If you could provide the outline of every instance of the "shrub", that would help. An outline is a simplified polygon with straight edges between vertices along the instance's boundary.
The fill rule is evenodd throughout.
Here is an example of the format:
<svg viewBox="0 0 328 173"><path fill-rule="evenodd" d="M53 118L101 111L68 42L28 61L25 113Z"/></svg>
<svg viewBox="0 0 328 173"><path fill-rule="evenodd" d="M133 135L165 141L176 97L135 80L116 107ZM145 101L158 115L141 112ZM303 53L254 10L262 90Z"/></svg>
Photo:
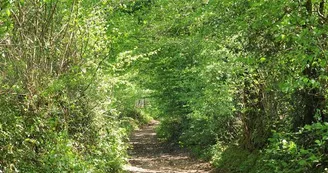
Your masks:
<svg viewBox="0 0 328 173"><path fill-rule="evenodd" d="M161 121L160 126L156 129L158 137L162 140L164 141L176 143L179 141L179 137L181 136L183 127L183 121L179 118L166 118Z"/></svg>
<svg viewBox="0 0 328 173"><path fill-rule="evenodd" d="M311 125L306 125L297 132L291 133L275 132L272 138L269 139L270 143L268 147L264 151L264 155L261 161L265 162L265 167L263 168L274 172L298 173L309 172L315 173L316 172L324 172L328 165L327 147L328 133L328 123L315 123Z"/></svg>
<svg viewBox="0 0 328 173"><path fill-rule="evenodd" d="M259 156L259 153L256 151L250 152L238 146L234 145L228 146L224 146L219 143L213 147L213 151L212 164L216 167L230 173L246 173L251 171L254 167Z"/></svg>

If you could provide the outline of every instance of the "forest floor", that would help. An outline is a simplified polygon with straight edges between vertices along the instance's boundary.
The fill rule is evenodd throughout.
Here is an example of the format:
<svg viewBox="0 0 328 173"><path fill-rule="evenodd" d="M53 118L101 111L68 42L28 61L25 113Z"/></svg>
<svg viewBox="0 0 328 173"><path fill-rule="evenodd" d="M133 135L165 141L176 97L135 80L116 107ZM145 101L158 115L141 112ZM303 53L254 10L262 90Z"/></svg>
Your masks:
<svg viewBox="0 0 328 173"><path fill-rule="evenodd" d="M190 153L185 150L179 148L164 144L157 140L155 128L159 123L158 121L153 121L147 125L136 131L131 135L130 140L130 144L131 146L128 152L130 156L129 162L130 164L124 167L124 170L131 173L207 173L211 172L211 166L209 163L201 161L191 157Z"/></svg>

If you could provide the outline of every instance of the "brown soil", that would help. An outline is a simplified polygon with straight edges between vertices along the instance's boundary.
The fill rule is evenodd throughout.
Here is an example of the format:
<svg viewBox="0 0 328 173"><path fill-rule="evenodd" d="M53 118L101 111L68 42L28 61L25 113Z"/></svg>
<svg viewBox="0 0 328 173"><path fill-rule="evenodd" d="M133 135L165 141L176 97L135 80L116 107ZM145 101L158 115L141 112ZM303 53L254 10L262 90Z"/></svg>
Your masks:
<svg viewBox="0 0 328 173"><path fill-rule="evenodd" d="M158 121L152 121L150 124L134 132L130 138L130 142L131 146L129 150L129 154L131 158L129 160L130 165L125 166L124 168L127 172L134 173L207 173L211 172L211 167L209 163L201 161L191 157L187 151L174 147L160 143L157 139L156 134L154 129L158 125Z"/></svg>

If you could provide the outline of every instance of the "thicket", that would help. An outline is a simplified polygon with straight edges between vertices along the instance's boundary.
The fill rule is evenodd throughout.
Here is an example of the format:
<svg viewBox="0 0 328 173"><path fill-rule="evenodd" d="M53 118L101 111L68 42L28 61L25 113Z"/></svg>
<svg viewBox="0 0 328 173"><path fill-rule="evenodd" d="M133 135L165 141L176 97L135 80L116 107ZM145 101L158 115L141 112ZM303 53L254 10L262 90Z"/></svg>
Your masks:
<svg viewBox="0 0 328 173"><path fill-rule="evenodd" d="M322 0L246 1L242 0L232 1L228 0L178 1L164 0L166 1L135 1L129 4L130 11L125 13L136 21L133 34L138 41L132 53L139 59L130 67L137 73L140 84L151 91L152 105L156 109L154 114L162 120L158 131L159 136L165 140L190 149L200 156L211 161L217 167L228 172L325 172L327 165L326 131L327 111L327 7L326 2Z"/></svg>
<svg viewBox="0 0 328 173"><path fill-rule="evenodd" d="M147 118L134 107L134 100L139 97L138 86L129 84L126 77L117 72L115 66L119 66L120 44L121 35L110 32L115 30L111 24L113 14L120 9L119 2L76 0L63 1L59 0L29 1L20 0L8 1L0 1L0 123L0 171L9 172L120 172L122 167L126 163L127 135L137 124L146 122Z"/></svg>
<svg viewBox="0 0 328 173"><path fill-rule="evenodd" d="M157 133L162 139L192 150L196 155L209 160L221 171L232 172L327 172L327 78L327 21L327 3L323 0L278 0L274 1L260 0L253 1L239 0L197 0L193 1L155 0L88 1L84 0L61 1L50 0L46 1L6 1L0 5L0 48L1 52L0 69L0 119L0 165L5 172L46 172L51 169L56 172L69 171L118 172L126 156L126 135L133 125L133 120L146 121L142 113L135 110L135 101L139 99L147 100L147 111L162 121Z"/></svg>

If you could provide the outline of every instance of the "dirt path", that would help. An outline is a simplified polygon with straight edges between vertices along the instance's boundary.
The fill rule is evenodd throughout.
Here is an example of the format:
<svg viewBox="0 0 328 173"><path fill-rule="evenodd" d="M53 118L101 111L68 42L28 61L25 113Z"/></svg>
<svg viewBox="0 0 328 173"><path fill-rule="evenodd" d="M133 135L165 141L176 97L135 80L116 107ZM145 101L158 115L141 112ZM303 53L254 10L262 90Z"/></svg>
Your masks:
<svg viewBox="0 0 328 173"><path fill-rule="evenodd" d="M130 143L132 147L129 151L130 158L129 161L130 165L125 166L125 171L132 173L209 173L211 169L209 163L199 161L190 157L188 153L179 149L173 149L158 142L154 128L158 125L158 121L153 121L148 125L139 130L135 131L132 135L130 139Z"/></svg>

